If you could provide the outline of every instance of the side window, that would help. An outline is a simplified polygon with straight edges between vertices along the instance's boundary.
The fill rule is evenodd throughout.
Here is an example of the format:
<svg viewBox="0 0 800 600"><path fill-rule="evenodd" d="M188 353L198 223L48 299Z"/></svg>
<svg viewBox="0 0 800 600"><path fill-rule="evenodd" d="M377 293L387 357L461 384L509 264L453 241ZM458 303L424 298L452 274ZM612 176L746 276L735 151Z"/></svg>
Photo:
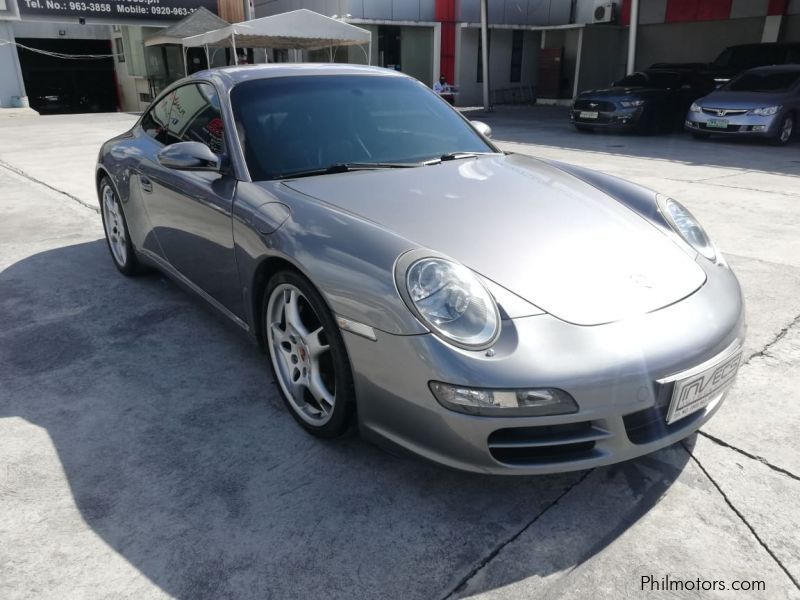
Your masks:
<svg viewBox="0 0 800 600"><path fill-rule="evenodd" d="M166 132L172 100L172 93L163 98L154 105L150 109L142 119L141 125L146 134L151 137L162 143L166 143Z"/></svg>
<svg viewBox="0 0 800 600"><path fill-rule="evenodd" d="M219 98L213 86L206 83L198 83L186 85L176 89L171 95L173 100L168 127L168 135L170 143L192 141L200 142L208 146L214 153L221 154L225 151L223 124Z"/></svg>

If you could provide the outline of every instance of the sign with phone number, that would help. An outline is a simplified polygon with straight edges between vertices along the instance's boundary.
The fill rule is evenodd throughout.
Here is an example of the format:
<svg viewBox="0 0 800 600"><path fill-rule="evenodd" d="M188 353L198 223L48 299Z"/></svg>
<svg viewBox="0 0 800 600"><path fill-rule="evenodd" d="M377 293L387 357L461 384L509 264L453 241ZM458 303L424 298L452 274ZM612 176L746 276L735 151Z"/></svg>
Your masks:
<svg viewBox="0 0 800 600"><path fill-rule="evenodd" d="M95 19L160 21L182 19L201 6L217 14L217 0L54 0L17 0L21 16L62 17L71 17Z"/></svg>

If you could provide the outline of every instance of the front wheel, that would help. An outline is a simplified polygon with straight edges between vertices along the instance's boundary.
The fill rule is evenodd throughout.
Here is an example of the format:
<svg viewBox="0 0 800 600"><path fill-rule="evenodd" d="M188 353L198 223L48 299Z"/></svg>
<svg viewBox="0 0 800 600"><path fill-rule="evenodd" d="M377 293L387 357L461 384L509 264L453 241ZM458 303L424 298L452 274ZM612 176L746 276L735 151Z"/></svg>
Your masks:
<svg viewBox="0 0 800 600"><path fill-rule="evenodd" d="M786 145L791 139L794 129L794 116L791 114L787 114L783 119L777 132L776 136L773 141L778 145Z"/></svg>
<svg viewBox="0 0 800 600"><path fill-rule="evenodd" d="M136 257L130 238L127 222L124 215L122 205L116 192L108 178L103 176L99 187L100 193L101 214L104 227L107 244L115 265L122 274L129 276L139 273L141 269Z"/></svg>
<svg viewBox="0 0 800 600"><path fill-rule="evenodd" d="M338 327L320 294L304 277L292 271L280 271L268 281L263 304L263 335L274 376L284 400L297 422L315 436L329 438L340 436L350 430L355 410L355 396L351 370L344 343Z"/></svg>

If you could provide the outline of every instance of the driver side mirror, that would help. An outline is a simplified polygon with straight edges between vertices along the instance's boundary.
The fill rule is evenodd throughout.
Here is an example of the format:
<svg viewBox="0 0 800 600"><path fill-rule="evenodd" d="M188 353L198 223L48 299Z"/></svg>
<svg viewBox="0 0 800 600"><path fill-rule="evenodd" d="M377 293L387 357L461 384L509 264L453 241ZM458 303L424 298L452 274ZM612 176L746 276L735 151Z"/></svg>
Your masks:
<svg viewBox="0 0 800 600"><path fill-rule="evenodd" d="M208 171L219 172L222 165L221 157L213 153L206 145L199 142L180 142L164 147L157 155L160 164L165 167L176 170L185 171Z"/></svg>
<svg viewBox="0 0 800 600"><path fill-rule="evenodd" d="M474 129L483 136L487 138L492 138L492 130L490 126L482 121L472 120L470 122Z"/></svg>

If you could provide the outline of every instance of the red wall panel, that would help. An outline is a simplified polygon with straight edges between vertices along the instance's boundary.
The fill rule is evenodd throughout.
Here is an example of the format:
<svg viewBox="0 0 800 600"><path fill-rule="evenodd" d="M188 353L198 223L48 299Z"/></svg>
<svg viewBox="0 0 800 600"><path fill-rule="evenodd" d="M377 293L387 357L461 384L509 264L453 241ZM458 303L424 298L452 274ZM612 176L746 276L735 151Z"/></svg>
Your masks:
<svg viewBox="0 0 800 600"><path fill-rule="evenodd" d="M672 22L701 21L708 20L727 20L730 16L732 0L668 0L667 4L665 22Z"/></svg>
<svg viewBox="0 0 800 600"><path fill-rule="evenodd" d="M454 82L455 70L455 62L456 0L436 0L435 7L435 19L442 23L441 30L440 69L441 73L433 73L434 80L438 80L439 75L444 75L447 81L452 84Z"/></svg>
<svg viewBox="0 0 800 600"><path fill-rule="evenodd" d="M781 15L785 14L788 4L788 0L770 0L768 8L768 15Z"/></svg>

